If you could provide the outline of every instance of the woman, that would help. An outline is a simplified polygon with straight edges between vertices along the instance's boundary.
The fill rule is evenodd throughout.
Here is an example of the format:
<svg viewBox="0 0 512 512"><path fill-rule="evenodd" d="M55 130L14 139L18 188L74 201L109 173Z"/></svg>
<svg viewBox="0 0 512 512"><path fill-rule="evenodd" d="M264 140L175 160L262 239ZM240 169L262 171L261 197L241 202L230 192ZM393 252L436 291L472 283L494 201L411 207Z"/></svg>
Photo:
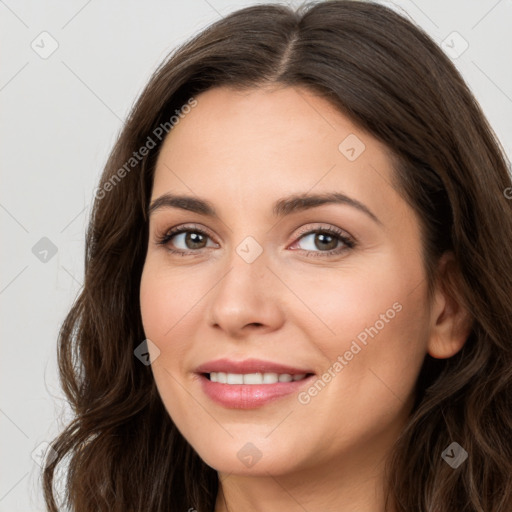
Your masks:
<svg viewBox="0 0 512 512"><path fill-rule="evenodd" d="M56 465L68 456L67 505L78 511L143 511L327 510L409 512L482 511L503 512L512 510L512 408L511 300L512 214L506 191L512 187L503 152L480 109L452 63L423 31L396 13L378 4L339 0L293 10L278 5L252 6L227 16L178 49L154 74L130 115L109 160L97 191L87 239L85 285L60 332L59 359L62 382L77 417L52 445L59 455L43 472L48 510L57 510L51 489Z"/></svg>

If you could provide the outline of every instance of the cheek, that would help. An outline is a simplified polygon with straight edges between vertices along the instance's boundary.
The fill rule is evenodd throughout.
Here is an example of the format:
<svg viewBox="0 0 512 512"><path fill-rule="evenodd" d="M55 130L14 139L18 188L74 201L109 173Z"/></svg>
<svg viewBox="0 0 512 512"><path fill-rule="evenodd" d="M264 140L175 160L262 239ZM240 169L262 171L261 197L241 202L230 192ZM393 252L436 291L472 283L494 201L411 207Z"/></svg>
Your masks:
<svg viewBox="0 0 512 512"><path fill-rule="evenodd" d="M394 269L394 259L383 257L376 263L332 271L324 277L312 276L300 279L291 275L286 277L289 282L293 282L296 295L305 299L303 304L290 299L288 312L293 316L293 321L299 323L306 332L311 331L312 326L318 327L318 340L322 339L333 348L344 348L340 341L358 339L364 345L365 340L381 338L388 338L388 343L397 345L403 342L407 335L399 335L405 326L410 335L425 319L424 315L426 304L424 293L424 286L418 286L423 280L421 268L416 266L408 268L403 264L400 272ZM304 316L304 304L310 311Z"/></svg>
<svg viewBox="0 0 512 512"><path fill-rule="evenodd" d="M187 322L189 316L193 315L194 306L204 294L203 290L198 287L199 282L193 273L182 273L166 270L161 265L150 262L145 265L142 275L140 286L140 303L142 320L145 333L147 337L161 343L164 339L181 339L176 337L176 331L182 330L182 326ZM161 351L166 347L160 347Z"/></svg>
<svg viewBox="0 0 512 512"><path fill-rule="evenodd" d="M178 335L179 331L183 328L183 321L186 317L186 309L190 309L185 293L181 291L177 293L176 283L172 282L169 276L165 276L154 267L147 265L143 271L140 286L140 304L142 320L145 336L157 346L160 352L152 367L156 383L160 387L161 381L164 376L164 367L167 371L174 372L182 359L180 355L184 351L186 337Z"/></svg>
<svg viewBox="0 0 512 512"><path fill-rule="evenodd" d="M153 360L151 367L154 379L165 407L172 415L174 421L182 422L187 409L186 396L183 396L182 388L177 381L180 375L188 348L193 319L193 306L198 300L198 289L191 284L191 279L187 280L188 286L179 283L175 273L164 270L161 265L154 264L150 262L145 265L142 275L140 286L140 303L142 320L145 336L157 346L160 352L157 358Z"/></svg>
<svg viewBox="0 0 512 512"><path fill-rule="evenodd" d="M308 305L329 328L330 333L325 329L315 329L314 342L326 357L326 372L342 356L343 377L336 380L340 387L353 391L361 399L366 396L368 404L375 403L375 397L380 395L393 397L389 390L406 397L411 392L426 353L428 326L426 292L421 266L402 267L400 273L393 269L392 261L368 268L363 273L353 269L323 282L329 284L320 286L313 283L302 283L299 292L308 297ZM297 315L296 320L305 332L312 332L312 326L320 323L312 314L301 317Z"/></svg>
<svg viewBox="0 0 512 512"><path fill-rule="evenodd" d="M175 410L174 401L183 391L178 381L190 378L191 365L198 360L190 360L198 339L197 332L204 320L204 306L208 291L215 285L215 277L202 272L194 271L189 268L171 268L158 258L150 256L143 270L140 286L140 304L142 320L145 336L159 348L159 355L152 365L154 378L163 400L169 410Z"/></svg>

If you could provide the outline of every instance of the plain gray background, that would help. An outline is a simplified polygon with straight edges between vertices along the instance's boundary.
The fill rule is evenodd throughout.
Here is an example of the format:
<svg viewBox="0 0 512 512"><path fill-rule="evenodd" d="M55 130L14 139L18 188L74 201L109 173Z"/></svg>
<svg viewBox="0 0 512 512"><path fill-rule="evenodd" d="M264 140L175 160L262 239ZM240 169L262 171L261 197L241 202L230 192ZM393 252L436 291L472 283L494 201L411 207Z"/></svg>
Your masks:
<svg viewBox="0 0 512 512"><path fill-rule="evenodd" d="M0 199L0 216L2 239L0 286L1 315L0 404L0 512L44 511L39 482L38 454L70 418L59 384L56 361L57 331L80 289L83 277L84 237L92 197L105 161L128 112L153 70L174 47L220 17L240 7L266 2L217 0L165 1L28 1L0 0L0 30L2 57L0 72L2 183ZM512 150L512 0L402 0L384 3L408 14L440 44L448 41L452 58L476 96L510 158Z"/></svg>

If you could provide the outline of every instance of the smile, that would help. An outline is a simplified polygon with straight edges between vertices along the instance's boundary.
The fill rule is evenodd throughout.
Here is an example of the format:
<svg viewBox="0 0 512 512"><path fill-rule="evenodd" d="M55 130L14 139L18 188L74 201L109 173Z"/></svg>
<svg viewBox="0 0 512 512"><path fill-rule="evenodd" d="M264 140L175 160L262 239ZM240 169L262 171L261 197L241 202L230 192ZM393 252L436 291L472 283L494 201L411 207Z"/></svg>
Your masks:
<svg viewBox="0 0 512 512"><path fill-rule="evenodd" d="M240 361L229 360L224 358L205 363L195 368L195 373L199 378L201 390L209 399L217 404L230 409L254 409L265 405L278 399L284 399L300 392L315 376L314 372L306 368L289 366L284 364L256 359L247 359Z"/></svg>

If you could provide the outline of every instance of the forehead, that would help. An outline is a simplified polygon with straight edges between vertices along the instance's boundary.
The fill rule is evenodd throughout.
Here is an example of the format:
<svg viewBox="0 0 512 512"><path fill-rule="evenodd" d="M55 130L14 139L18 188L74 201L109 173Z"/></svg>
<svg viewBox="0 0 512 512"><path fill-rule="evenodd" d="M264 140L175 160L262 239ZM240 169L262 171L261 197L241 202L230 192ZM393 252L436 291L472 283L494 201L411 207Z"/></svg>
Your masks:
<svg viewBox="0 0 512 512"><path fill-rule="evenodd" d="M287 194L311 192L318 193L337 191L350 195L369 205L377 215L385 217L391 208L404 207L403 201L391 185L392 167L386 147L354 124L327 101L304 89L295 88L236 90L223 87L209 90L196 97L197 105L175 125L165 140L155 170L152 199L169 191L210 198L215 203L229 203L230 208L262 207Z"/></svg>

